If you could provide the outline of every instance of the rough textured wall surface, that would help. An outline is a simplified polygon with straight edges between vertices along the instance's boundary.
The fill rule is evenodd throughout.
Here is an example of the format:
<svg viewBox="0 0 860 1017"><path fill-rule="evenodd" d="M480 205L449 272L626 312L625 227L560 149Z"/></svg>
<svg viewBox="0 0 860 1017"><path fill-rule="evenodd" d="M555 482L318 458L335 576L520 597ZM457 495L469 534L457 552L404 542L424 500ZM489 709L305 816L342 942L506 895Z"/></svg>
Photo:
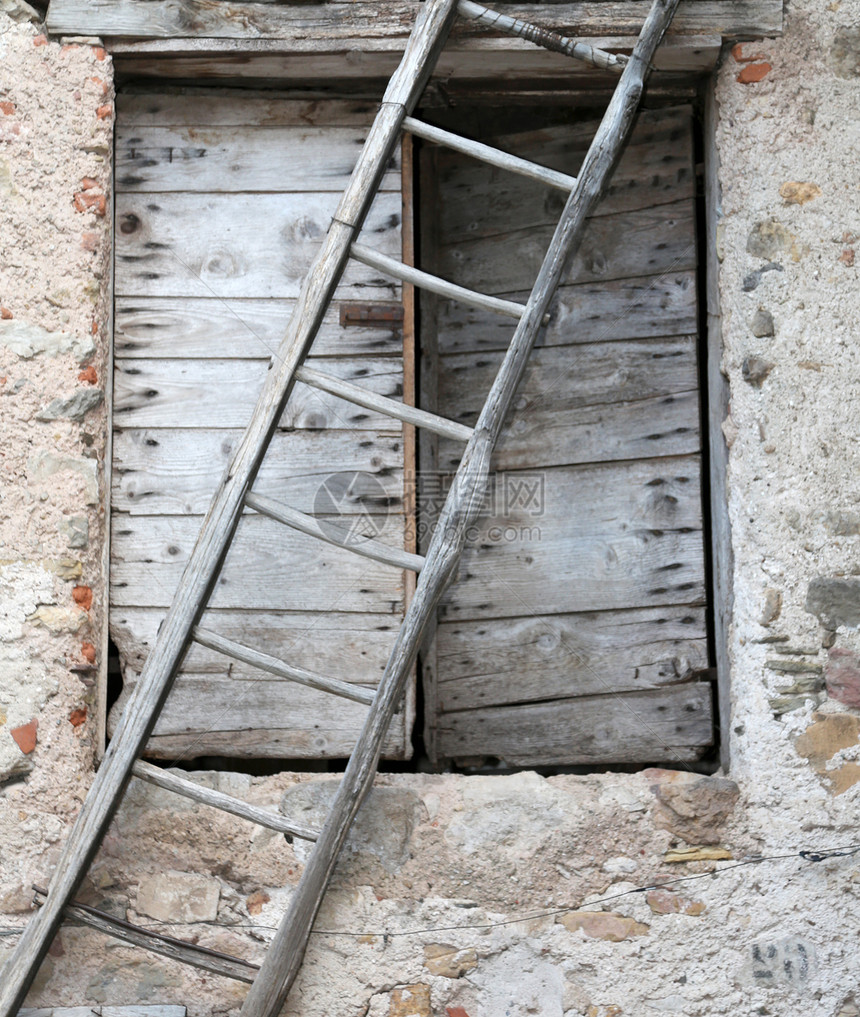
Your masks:
<svg viewBox="0 0 860 1017"><path fill-rule="evenodd" d="M710 778L655 769L634 775L468 777L384 776L351 839L286 1013L353 1017L613 1017L624 1015L855 1017L860 1013L860 855L804 860L795 852L855 843L860 779L860 491L858 485L857 245L860 239L856 166L860 126L860 0L795 0L784 38L744 45L726 58L717 86L723 208L719 232L725 368L731 385L729 507L734 544L731 774ZM253 960L259 959L302 870L304 845L135 784L81 894L105 910ZM23 584L8 643L53 678L35 683L42 706L34 770L2 788L4 854L0 874L2 951L26 917L21 885L48 876L58 841L87 782L89 757L64 711L79 705L67 670L53 664L62 651L70 661L76 638L25 620L70 586L37 562L62 555L46 520L43 551L15 552L40 579ZM96 212L72 213L67 190L98 167L78 167L72 125L80 123L70 76L99 64L96 51L33 46L33 31L7 28L0 42L25 71L14 80L46 135L37 158L59 145L62 186L52 184L47 212L34 200L22 214L21 261L30 258L49 214L67 246L39 259L40 279L16 319L85 339L89 320L76 301L66 322L45 297L63 270L81 295L100 259L83 260L72 228L98 232ZM31 999L40 1005L179 1001L195 1016L236 1013L244 989L68 927L52 948ZM60 431L62 454L84 460L81 424L43 425L34 418L42 404L66 394L79 367L72 352L13 361L19 375L58 379L15 426L6 450L22 471L11 504L41 497L27 464ZM320 820L332 777L207 774L198 779L310 822ZM46 488L63 515L87 515L95 554L96 510L80 508L82 490L59 487ZM48 66L55 77L50 105L36 77ZM630 892L653 882L668 882L660 891ZM784 858L736 865L760 853Z"/></svg>
<svg viewBox="0 0 860 1017"><path fill-rule="evenodd" d="M107 352L108 192L113 111L111 62L101 47L53 44L28 18L26 6L7 1L0 13L0 424L3 440L0 452L0 838L0 914L27 914L32 896L29 885L52 859L66 822L74 815L92 770L96 726L94 688L104 609L102 479L106 429L103 401Z"/></svg>

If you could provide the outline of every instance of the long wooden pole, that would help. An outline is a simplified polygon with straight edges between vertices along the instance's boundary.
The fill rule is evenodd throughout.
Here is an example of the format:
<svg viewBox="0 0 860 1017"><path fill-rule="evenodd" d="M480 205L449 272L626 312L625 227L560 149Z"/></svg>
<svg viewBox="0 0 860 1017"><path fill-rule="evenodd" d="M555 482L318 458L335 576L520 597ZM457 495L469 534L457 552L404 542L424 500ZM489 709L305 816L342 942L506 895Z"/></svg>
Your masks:
<svg viewBox="0 0 860 1017"><path fill-rule="evenodd" d="M155 644L57 864L45 904L29 922L0 976L0 1017L13 1017L18 1011L69 905L95 854L120 801L136 758L140 755L166 699L191 632L207 602L243 509L243 504L295 381L295 369L305 358L348 259L349 249L359 231L399 137L403 120L419 99L455 15L455 0L429 0L421 9L399 66L391 80L327 236L305 282L288 329L275 357L248 427L209 510Z"/></svg>
<svg viewBox="0 0 860 1017"><path fill-rule="evenodd" d="M300 882L241 1010L242 1017L277 1017L301 965L311 930L333 869L354 816L372 786L383 741L427 625L458 564L467 531L480 513L492 453L550 302L567 263L581 243L587 218L598 202L630 134L652 58L676 10L679 0L655 0L637 43L583 163L576 187L567 203L540 270L535 285L477 423L440 516L421 574L367 719Z"/></svg>

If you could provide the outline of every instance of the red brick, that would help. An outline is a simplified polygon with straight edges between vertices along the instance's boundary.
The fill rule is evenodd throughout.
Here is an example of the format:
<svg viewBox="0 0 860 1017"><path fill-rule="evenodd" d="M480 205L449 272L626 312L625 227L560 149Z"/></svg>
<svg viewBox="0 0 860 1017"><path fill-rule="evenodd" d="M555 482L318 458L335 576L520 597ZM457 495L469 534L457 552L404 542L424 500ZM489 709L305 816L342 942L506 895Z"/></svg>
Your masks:
<svg viewBox="0 0 860 1017"><path fill-rule="evenodd" d="M13 318L12 312L7 308L3 306L0 306L0 319L8 320Z"/></svg>
<svg viewBox="0 0 860 1017"><path fill-rule="evenodd" d="M81 607L85 610L89 611L92 605L93 595L91 588L88 586L80 585L74 587L72 593L73 599L77 605Z"/></svg>
<svg viewBox="0 0 860 1017"><path fill-rule="evenodd" d="M447 1017L469 1017L469 1015L463 1007L457 1006L452 1007L446 1007L446 1011Z"/></svg>
<svg viewBox="0 0 860 1017"><path fill-rule="evenodd" d="M77 728L85 723L87 718L87 710L85 707L78 709L72 710L69 715L69 721L72 725L72 726Z"/></svg>
<svg viewBox="0 0 860 1017"><path fill-rule="evenodd" d="M13 115L16 111L16 107L14 103L10 101L6 100L0 100L0 112L6 115Z"/></svg>
<svg viewBox="0 0 860 1017"><path fill-rule="evenodd" d="M851 650L832 647L829 651L829 659L825 669L825 679L828 695L833 699L852 709L860 709L860 658Z"/></svg>
<svg viewBox="0 0 860 1017"><path fill-rule="evenodd" d="M33 45L36 47L47 45L48 40L45 35L37 35L33 40Z"/></svg>
<svg viewBox="0 0 860 1017"><path fill-rule="evenodd" d="M766 61L761 63L751 63L744 67L737 76L737 81L743 84L747 84L760 82L772 69L772 65Z"/></svg>
<svg viewBox="0 0 860 1017"><path fill-rule="evenodd" d="M81 191L76 193L74 197L74 205L77 211L83 212L89 209L99 216L105 216L106 212L106 199L104 195Z"/></svg>
<svg viewBox="0 0 860 1017"><path fill-rule="evenodd" d="M100 235L95 232L82 232L81 246L85 251L92 252L96 251Z"/></svg>
<svg viewBox="0 0 860 1017"><path fill-rule="evenodd" d="M96 660L96 651L94 645L91 643L86 641L82 643L81 650L81 655L89 664L94 664Z"/></svg>
<svg viewBox="0 0 860 1017"><path fill-rule="evenodd" d="M98 378L96 370L91 364L78 374L78 380L84 382L95 385L97 384Z"/></svg>
<svg viewBox="0 0 860 1017"><path fill-rule="evenodd" d="M852 267L855 263L855 251L851 248L846 248L842 253L838 259L840 262L848 267Z"/></svg>
<svg viewBox="0 0 860 1017"><path fill-rule="evenodd" d="M100 188L100 186L98 181L93 178L87 177L83 177L81 183L82 191L87 191Z"/></svg>
<svg viewBox="0 0 860 1017"><path fill-rule="evenodd" d="M37 734L38 722L35 718L26 724L10 730L10 733L13 738L20 749L24 754L29 754L33 752L37 743Z"/></svg>
<svg viewBox="0 0 860 1017"><path fill-rule="evenodd" d="M97 46L93 48L93 54L98 61L102 61L106 59L106 51L103 47Z"/></svg>
<svg viewBox="0 0 860 1017"><path fill-rule="evenodd" d="M109 91L109 87L107 83L102 79L96 76L92 76L88 79L97 85L101 89L102 96L106 96Z"/></svg>
<svg viewBox="0 0 860 1017"><path fill-rule="evenodd" d="M98 107L96 112L98 119L105 119L109 118L112 114L112 107L109 103Z"/></svg>

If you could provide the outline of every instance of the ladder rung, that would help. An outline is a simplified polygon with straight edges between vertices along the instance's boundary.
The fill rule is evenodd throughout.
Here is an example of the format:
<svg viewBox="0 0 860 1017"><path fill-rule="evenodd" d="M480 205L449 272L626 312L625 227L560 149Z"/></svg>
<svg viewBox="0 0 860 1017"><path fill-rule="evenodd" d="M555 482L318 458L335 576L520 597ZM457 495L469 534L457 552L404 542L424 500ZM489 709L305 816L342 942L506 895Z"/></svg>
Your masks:
<svg viewBox="0 0 860 1017"><path fill-rule="evenodd" d="M259 965L216 951L161 934L133 924L86 905L75 903L64 907L64 918L85 925L120 940L189 965L247 983L253 983L259 969ZM42 887L34 887L38 896L36 902L40 907L47 893Z"/></svg>
<svg viewBox="0 0 860 1017"><path fill-rule="evenodd" d="M466 442L472 438L473 429L442 417L368 391L360 386L355 385L306 366L302 366L295 371L295 377L306 384L342 398L368 409L374 410L418 427L422 427L446 437Z"/></svg>
<svg viewBox="0 0 860 1017"><path fill-rule="evenodd" d="M361 245L353 243L350 249L351 256L361 263L419 287L471 306L484 308L515 319L520 319L525 311L525 306L518 303L487 295L465 288L422 271Z"/></svg>
<svg viewBox="0 0 860 1017"><path fill-rule="evenodd" d="M286 525L324 541L381 563L419 573L424 564L424 557L388 545L383 542L371 538L353 534L350 528L329 522L323 527L316 518L271 499L248 492L245 501L246 505Z"/></svg>
<svg viewBox="0 0 860 1017"><path fill-rule="evenodd" d="M622 71L630 58L621 54L613 54L586 43L563 36L555 32L496 11L470 0L458 0L458 12L462 17L523 38L549 50L555 51L593 65L598 68Z"/></svg>
<svg viewBox="0 0 860 1017"><path fill-rule="evenodd" d="M569 175L543 166L499 150L483 143L471 140L433 126L408 116L404 121L404 128L414 135L445 146L493 165L541 182L566 192L572 191L577 183L577 179Z"/></svg>
<svg viewBox="0 0 860 1017"><path fill-rule="evenodd" d="M300 684L304 685L367 705L373 702L374 692L365 688L312 672L284 662L278 659L198 626L192 630L192 638L199 644L258 668Z"/></svg>
<svg viewBox="0 0 860 1017"><path fill-rule="evenodd" d="M141 760L136 760L131 771L139 779L200 803L211 806L270 829L311 841L317 840L317 833L269 810L243 802L229 795L204 786L193 781Z"/></svg>

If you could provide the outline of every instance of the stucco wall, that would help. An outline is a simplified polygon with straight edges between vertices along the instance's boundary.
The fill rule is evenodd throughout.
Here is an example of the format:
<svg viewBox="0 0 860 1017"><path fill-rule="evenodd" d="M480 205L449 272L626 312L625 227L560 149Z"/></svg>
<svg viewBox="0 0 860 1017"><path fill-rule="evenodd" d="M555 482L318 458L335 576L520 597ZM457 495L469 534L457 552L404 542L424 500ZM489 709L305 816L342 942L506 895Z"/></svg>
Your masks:
<svg viewBox="0 0 860 1017"><path fill-rule="evenodd" d="M302 1015L479 1017L756 1014L857 1017L860 856L803 861L796 850L854 844L860 782L860 489L858 483L857 245L860 241L857 165L860 130L860 0L791 2L785 38L744 45L727 58L718 81L722 206L719 240L724 367L730 382L729 469L735 608L731 637L731 772L724 779L650 770L634 775L471 777L410 775L383 778L340 868L287 1012ZM89 586L101 602L98 504L87 504L88 467L70 466L39 482L46 455L80 463L98 462L105 429L99 406L81 420L38 421L41 407L94 386L77 376L91 363L101 384L104 352L104 222L86 195L106 191L109 115L109 63L96 48L41 45L35 29L0 19L0 62L13 112L0 103L2 229L22 267L6 262L2 301L42 352L7 344L3 354L4 462L13 480L3 492L6 620L0 763L20 771L1 790L0 952L26 918L29 882L46 882L60 839L91 774L90 721L75 726L70 715L88 704L80 673L69 672L85 639L98 646L94 606L78 631L74 586ZM81 895L106 910L257 960L299 877L306 849L227 817L135 785ZM65 929L46 962L31 1000L41 1004L180 1002L199 1015L234 1013L244 989L74 929ZM262 779L222 773L205 778L241 797L317 820L331 779L286 774ZM626 892L650 883L714 871L723 872L655 894ZM9 733L38 719L36 749L27 755ZM86 518L89 544L74 544L63 519ZM68 557L81 561L81 574L65 580L54 564ZM731 868L756 852L786 858ZM52 617L69 619L56 633L44 625Z"/></svg>

